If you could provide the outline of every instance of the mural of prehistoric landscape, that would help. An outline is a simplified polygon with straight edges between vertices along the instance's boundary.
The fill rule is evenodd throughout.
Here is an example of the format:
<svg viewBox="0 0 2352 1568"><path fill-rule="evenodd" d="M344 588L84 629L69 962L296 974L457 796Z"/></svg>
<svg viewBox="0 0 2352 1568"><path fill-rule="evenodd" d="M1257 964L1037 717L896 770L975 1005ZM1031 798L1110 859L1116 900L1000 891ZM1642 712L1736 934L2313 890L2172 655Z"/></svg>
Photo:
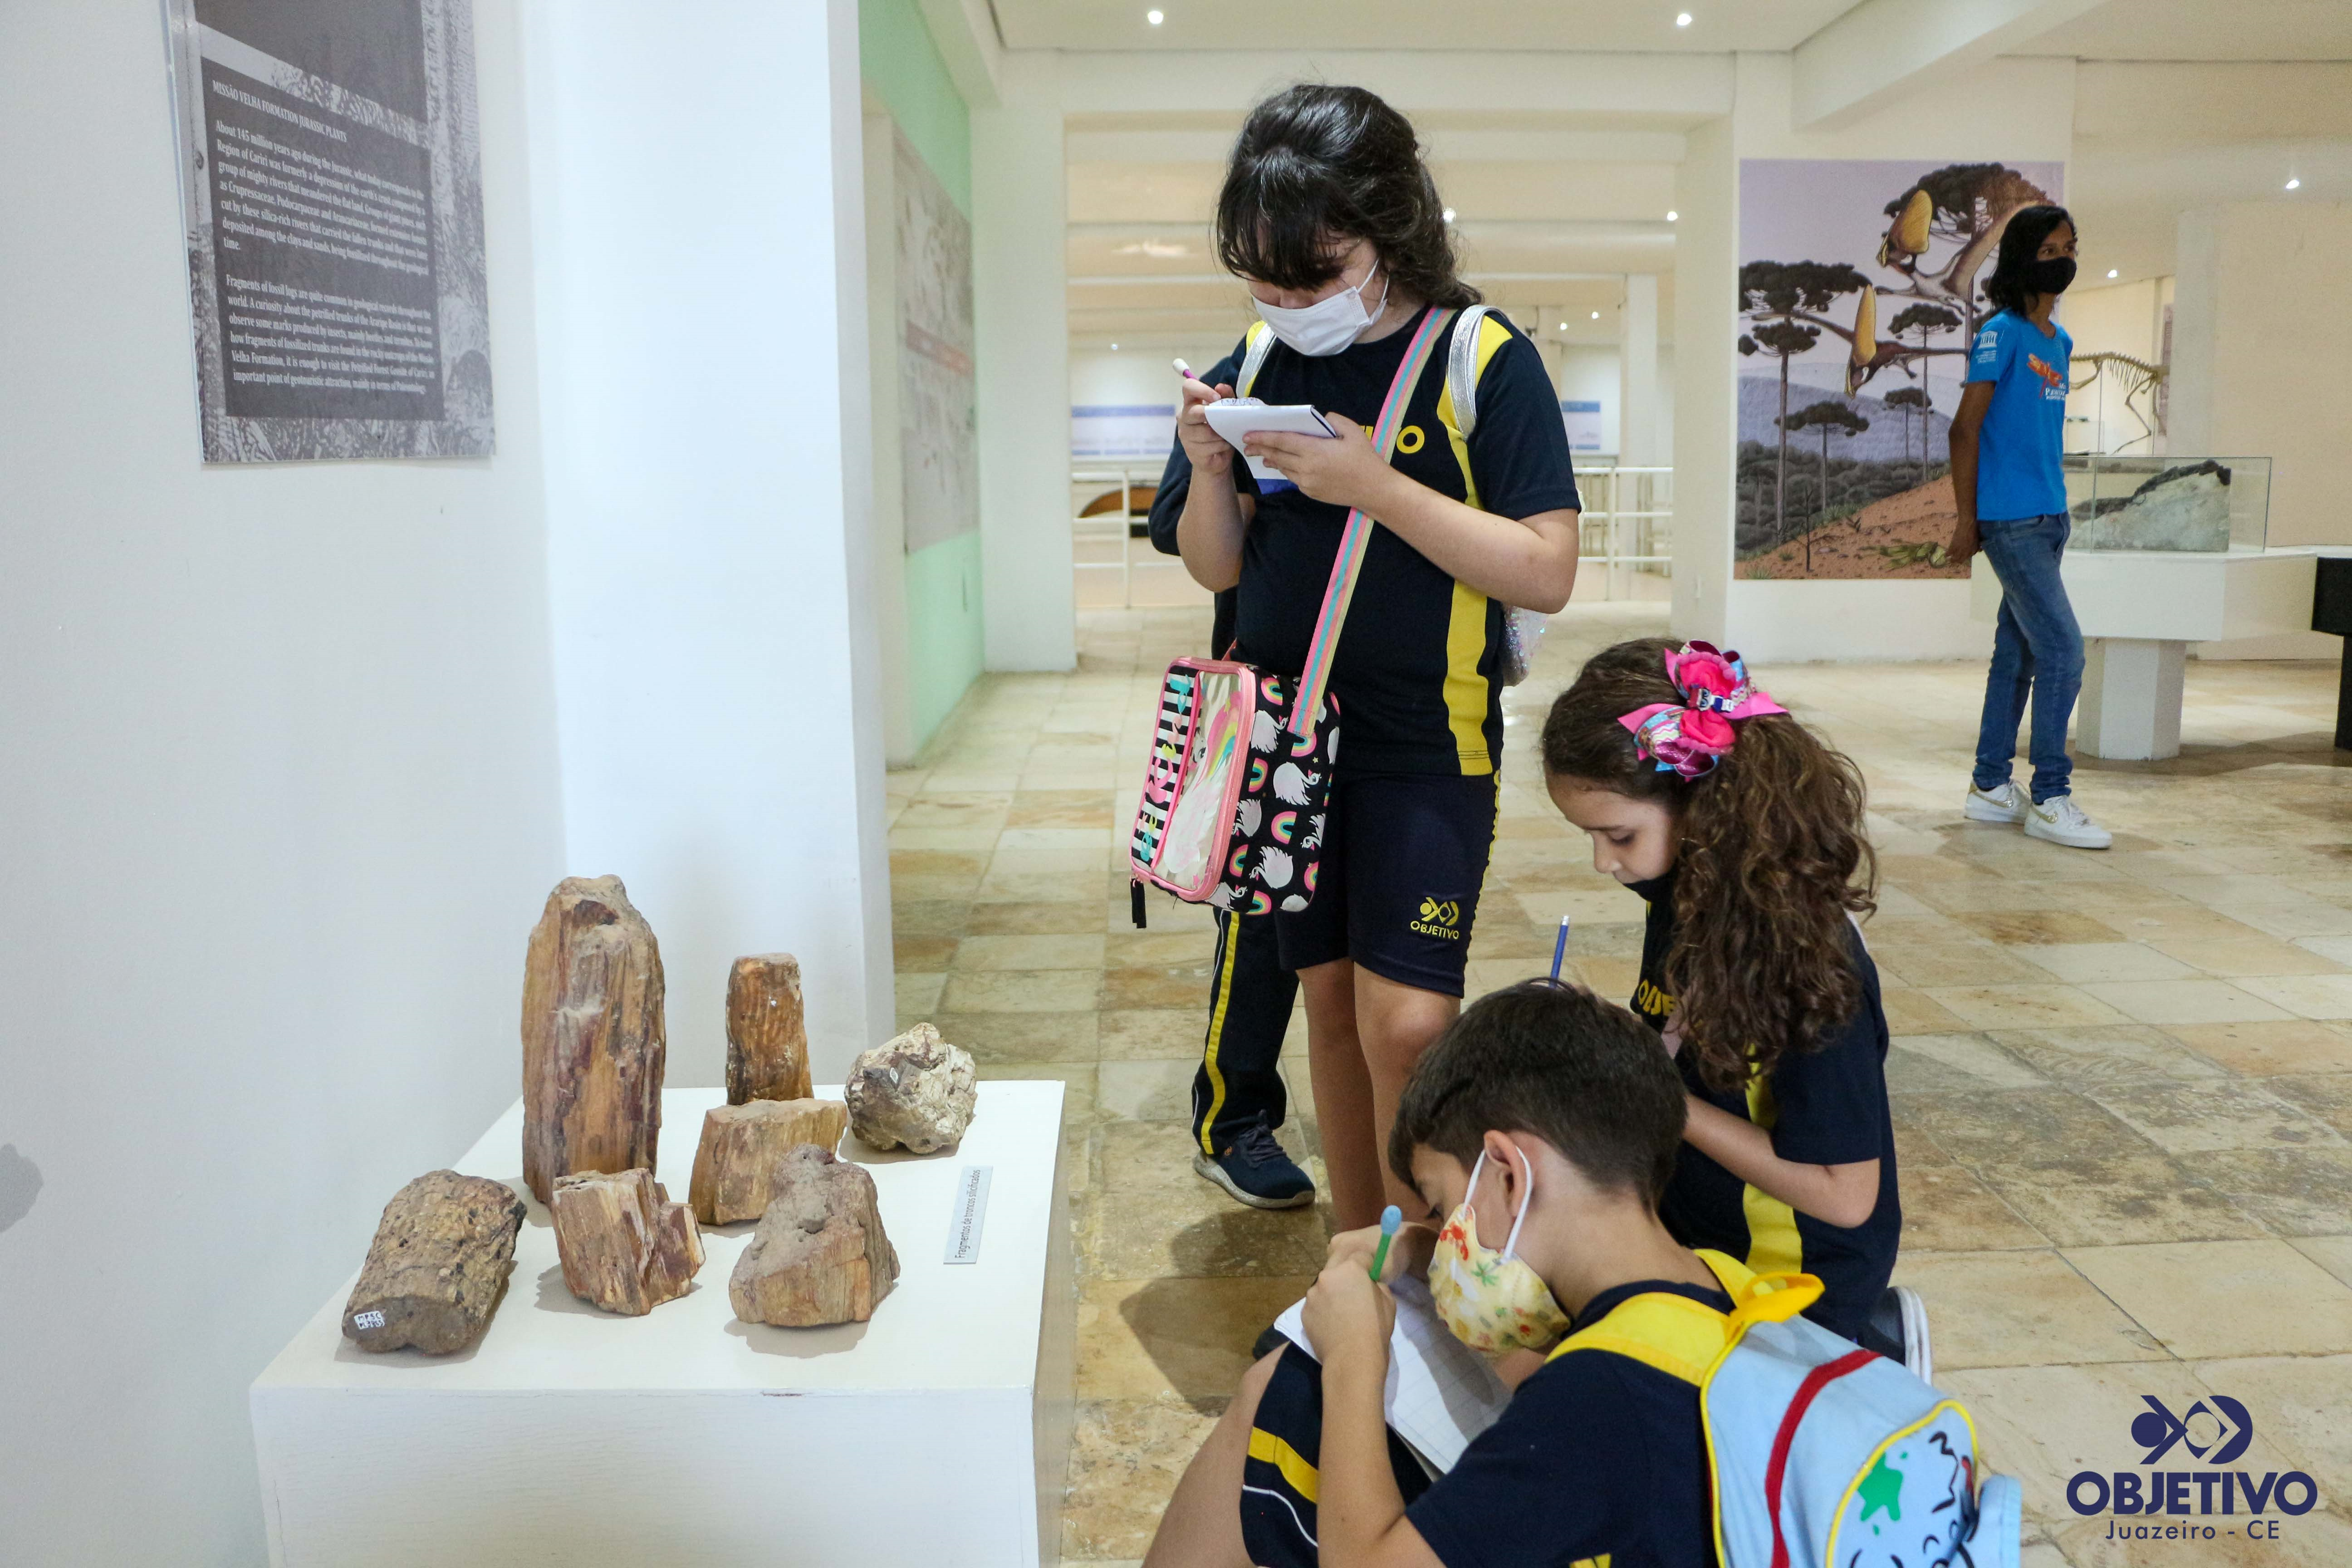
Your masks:
<svg viewBox="0 0 2352 1568"><path fill-rule="evenodd" d="M2063 163L1936 163L1904 161L1742 160L1740 174L1739 378L1736 471L1735 574L1742 579L1962 577L1944 550L1956 519L1948 477L1948 438L1975 325L1991 312L1979 291L2010 216L2026 205L2062 200Z"/></svg>

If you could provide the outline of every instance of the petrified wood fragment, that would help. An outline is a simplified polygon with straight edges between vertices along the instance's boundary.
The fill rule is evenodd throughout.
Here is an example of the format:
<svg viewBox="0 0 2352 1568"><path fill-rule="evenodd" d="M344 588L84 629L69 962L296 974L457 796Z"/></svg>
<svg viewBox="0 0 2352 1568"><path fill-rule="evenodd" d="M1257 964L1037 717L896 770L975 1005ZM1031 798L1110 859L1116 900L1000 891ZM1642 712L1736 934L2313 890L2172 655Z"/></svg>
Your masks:
<svg viewBox="0 0 2352 1568"><path fill-rule="evenodd" d="M727 1005L727 1088L730 1105L764 1100L787 1100L808 1099L812 1091L800 968L796 959L787 952L738 957L730 974Z"/></svg>
<svg viewBox="0 0 2352 1568"><path fill-rule="evenodd" d="M966 1050L943 1041L933 1025L921 1023L883 1045L861 1054L853 1064L844 1089L851 1130L863 1141L879 1150L902 1145L915 1153L928 1153L956 1145L971 1121L976 1102L974 1059Z"/></svg>
<svg viewBox="0 0 2352 1568"><path fill-rule="evenodd" d="M812 1326L866 1320L895 1285L899 1265L879 1217L875 1184L866 1170L814 1145L802 1145L782 1158L772 1178L776 1194L736 1266L730 1282L730 1301L739 1319L783 1326Z"/></svg>
<svg viewBox="0 0 2352 1568"><path fill-rule="evenodd" d="M803 1099L790 1100L759 1100L707 1111L691 1177L689 1197L697 1219L708 1226L761 1217L774 1196L772 1183L780 1159L799 1144L815 1144L829 1152L836 1146L846 1125L847 1109L841 1100Z"/></svg>
<svg viewBox="0 0 2352 1568"><path fill-rule="evenodd" d="M429 1354L448 1354L475 1342L495 1310L512 1266L516 1237L528 1205L504 1183L439 1169L405 1184L386 1205L342 1319L342 1334L366 1352L383 1352L412 1345Z"/></svg>
<svg viewBox="0 0 2352 1568"><path fill-rule="evenodd" d="M655 1167L666 1057L663 971L656 937L616 877L565 879L551 893L530 940L522 1008L525 1181L541 1202L551 1202L554 1178L577 1172L614 1172Z"/></svg>
<svg viewBox="0 0 2352 1568"><path fill-rule="evenodd" d="M559 1177L554 1189L553 1225L564 1281L573 1294L610 1312L641 1316L658 1305L686 1293L704 1258L698 1225L686 1205L669 1203L665 1188L642 1168L616 1173L585 1173Z"/></svg>

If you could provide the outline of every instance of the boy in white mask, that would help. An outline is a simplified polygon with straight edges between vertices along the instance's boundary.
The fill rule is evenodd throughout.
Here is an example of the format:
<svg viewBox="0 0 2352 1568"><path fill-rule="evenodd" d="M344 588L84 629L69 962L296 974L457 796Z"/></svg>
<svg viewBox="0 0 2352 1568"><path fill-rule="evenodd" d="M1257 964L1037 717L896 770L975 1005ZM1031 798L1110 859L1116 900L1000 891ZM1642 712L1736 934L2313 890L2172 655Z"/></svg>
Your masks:
<svg viewBox="0 0 2352 1568"><path fill-rule="evenodd" d="M1538 980L1488 995L1468 1008L1421 1059L1402 1094L1389 1148L1390 1164L1444 1222L1405 1227L1382 1273L1424 1269L1448 1328L1502 1363L1517 1391L1500 1418L1433 1480L1382 1421L1393 1299L1368 1273L1376 1233L1342 1234L1306 1304L1306 1327L1321 1363L1288 1346L1256 1363L1171 1499L1145 1568L1482 1568L1605 1562L1612 1568L1679 1568L1713 1562L1712 1502L1698 1386L1747 1269L1730 1258L1685 1250L1664 1231L1656 1206L1676 1158L1685 1110L1681 1083L1654 1035L1632 1015L1581 990Z"/></svg>

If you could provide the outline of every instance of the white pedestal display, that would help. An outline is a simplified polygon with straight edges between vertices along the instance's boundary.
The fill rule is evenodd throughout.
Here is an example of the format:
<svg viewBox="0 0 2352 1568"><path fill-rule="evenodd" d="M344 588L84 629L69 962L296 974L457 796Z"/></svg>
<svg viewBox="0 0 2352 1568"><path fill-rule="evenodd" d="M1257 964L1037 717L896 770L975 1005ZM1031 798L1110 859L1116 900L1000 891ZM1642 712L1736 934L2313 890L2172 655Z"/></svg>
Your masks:
<svg viewBox="0 0 2352 1568"><path fill-rule="evenodd" d="M2178 640L2101 637L2086 639L2085 665L2076 716L2076 742L2084 754L2109 759L2159 759L2179 754L2187 643Z"/></svg>
<svg viewBox="0 0 2352 1568"><path fill-rule="evenodd" d="M547 1210L531 1201L505 1299L476 1347L449 1357L360 1352L339 1332L348 1280L255 1382L249 1399L272 1563L286 1568L412 1568L434 1563L629 1568L754 1563L826 1568L965 1564L1024 1568L1056 1563L1069 1432L1075 1300L1060 1157L1061 1083L994 1081L980 1084L977 1113L958 1151L934 1155L878 1154L845 1136L839 1152L868 1167L902 1275L868 1323L789 1330L737 1321L726 1287L753 1222L704 1230L707 1259L690 1293L640 1318L612 1317L572 1297L563 1285ZM665 1091L659 1178L683 1200L704 1112L724 1100L713 1088ZM455 1168L521 1186L520 1100ZM962 1169L992 1167L975 1261L946 1263Z"/></svg>
<svg viewBox="0 0 2352 1568"><path fill-rule="evenodd" d="M2118 760L2166 759L2179 753L2185 655L2189 643L2298 633L2310 628L2316 558L2310 547L2205 553L2143 551L2070 551L2062 561L2062 579L2086 642L2086 667L2077 718L2075 746L2083 754ZM1971 566L1971 616L1988 622L1997 616L2002 590L1988 559L1979 552Z"/></svg>

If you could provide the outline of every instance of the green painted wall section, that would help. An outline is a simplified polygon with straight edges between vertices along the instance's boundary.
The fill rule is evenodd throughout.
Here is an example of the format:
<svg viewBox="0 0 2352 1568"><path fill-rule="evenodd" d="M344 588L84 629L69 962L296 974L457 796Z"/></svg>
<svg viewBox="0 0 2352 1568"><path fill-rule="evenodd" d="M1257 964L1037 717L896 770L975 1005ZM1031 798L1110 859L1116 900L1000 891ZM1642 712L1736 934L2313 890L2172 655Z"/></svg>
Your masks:
<svg viewBox="0 0 2352 1568"><path fill-rule="evenodd" d="M901 132L967 219L972 215L970 117L915 0L859 0L861 77L885 104ZM904 576L908 633L907 667L914 742L919 750L929 742L982 669L984 641L981 585L981 537L976 530L906 556Z"/></svg>
<svg viewBox="0 0 2352 1568"><path fill-rule="evenodd" d="M981 535L975 530L907 556L904 568L908 606L908 679L912 722L918 748L928 742L982 668L983 647L981 589Z"/></svg>
<svg viewBox="0 0 2352 1568"><path fill-rule="evenodd" d="M971 215L971 145L969 116L915 0L859 0L861 76L881 96L903 133L942 184L961 214Z"/></svg>

